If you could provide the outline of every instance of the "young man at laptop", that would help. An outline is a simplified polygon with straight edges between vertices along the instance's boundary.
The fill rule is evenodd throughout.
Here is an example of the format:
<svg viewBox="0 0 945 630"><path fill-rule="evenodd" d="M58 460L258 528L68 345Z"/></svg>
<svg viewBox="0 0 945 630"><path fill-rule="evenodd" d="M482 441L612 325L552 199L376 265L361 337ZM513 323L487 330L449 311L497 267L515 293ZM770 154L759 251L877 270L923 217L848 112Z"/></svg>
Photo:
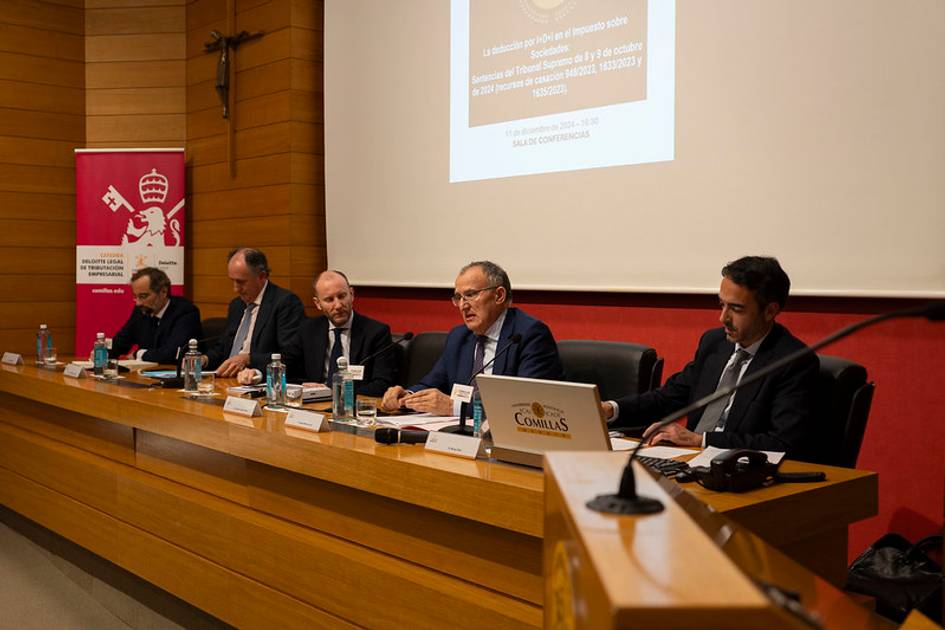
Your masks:
<svg viewBox="0 0 945 630"><path fill-rule="evenodd" d="M406 389L396 386L389 388L383 396L382 408L391 411L404 407L417 411L447 416L458 414L458 405L448 396L454 383L466 384L475 373L482 369L481 373L556 380L564 377L554 338L546 325L517 308L511 307L512 291L509 277L502 268L490 261L477 261L464 266L456 279L452 302L459 310L464 322L450 331L442 354L432 370L416 384ZM509 341L515 334L521 337L517 344Z"/></svg>
<svg viewBox="0 0 945 630"><path fill-rule="evenodd" d="M723 268L719 297L722 327L704 333L692 361L657 390L602 403L604 414L612 428L633 427L655 422L722 387L728 386L806 345L774 320L785 306L791 282L775 258L747 256L730 263ZM817 356L813 354L688 416L687 424L672 423L659 430L651 423L642 436L649 443L668 442L683 446L738 448L787 452L792 458L802 458L811 451L816 432L814 407L819 365Z"/></svg>

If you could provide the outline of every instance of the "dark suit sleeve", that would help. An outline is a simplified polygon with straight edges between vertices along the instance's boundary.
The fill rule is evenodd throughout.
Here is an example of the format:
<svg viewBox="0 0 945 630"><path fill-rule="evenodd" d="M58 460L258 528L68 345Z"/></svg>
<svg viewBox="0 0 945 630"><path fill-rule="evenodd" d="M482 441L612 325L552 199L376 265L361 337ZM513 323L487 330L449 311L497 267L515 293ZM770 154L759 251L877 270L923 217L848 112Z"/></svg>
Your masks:
<svg viewBox="0 0 945 630"><path fill-rule="evenodd" d="M199 309L195 306L184 302L181 314L173 320L167 323L171 328L158 347L149 349L141 356L144 361L152 361L162 364L175 364L178 348L185 347L190 339L202 339L202 330Z"/></svg>
<svg viewBox="0 0 945 630"><path fill-rule="evenodd" d="M813 354L803 360L770 377L766 395L751 402L757 409L749 409L748 413L763 418L770 418L766 430L757 432L710 432L706 434L706 445L729 449L738 448L786 452L792 458L803 457L810 451L816 430L814 409L816 388L819 370L819 359Z"/></svg>
<svg viewBox="0 0 945 630"><path fill-rule="evenodd" d="M356 384L357 393L369 396L382 396L386 390L397 382L398 373L397 354L394 348L391 348L372 359L373 364L370 368L369 379ZM370 338L366 340L365 347L366 357L390 345L392 341L389 326L384 325L372 330Z"/></svg>
<svg viewBox="0 0 945 630"><path fill-rule="evenodd" d="M276 349L271 352L263 351L251 351L250 356L250 367L264 371L270 362L272 352L283 352L284 348L290 347L297 342L298 331L304 317L304 309L300 299L292 291L285 290L272 316L276 325Z"/></svg>
<svg viewBox="0 0 945 630"><path fill-rule="evenodd" d="M109 352L109 358L116 358L128 352L134 344L134 340L135 336L134 331L136 319L137 309L135 309L129 318L118 332L112 337L112 346Z"/></svg>
<svg viewBox="0 0 945 630"><path fill-rule="evenodd" d="M619 410L618 418L613 422L612 428L621 428L645 426L685 407L690 401L692 393L707 355L710 351L706 340L707 332L701 339L694 358L679 372L670 377L662 387L645 393L626 396L615 401Z"/></svg>
<svg viewBox="0 0 945 630"><path fill-rule="evenodd" d="M563 370L557 350L557 345L548 326L540 321L535 321L527 330L522 340L517 371L517 376L528 378L555 380L560 380L564 378Z"/></svg>
<svg viewBox="0 0 945 630"><path fill-rule="evenodd" d="M297 333L291 341L282 347L282 357L287 369L287 377L292 382L303 382L309 380L306 370L304 352L305 345L308 341L307 336L310 320L303 315L303 319L299 326Z"/></svg>

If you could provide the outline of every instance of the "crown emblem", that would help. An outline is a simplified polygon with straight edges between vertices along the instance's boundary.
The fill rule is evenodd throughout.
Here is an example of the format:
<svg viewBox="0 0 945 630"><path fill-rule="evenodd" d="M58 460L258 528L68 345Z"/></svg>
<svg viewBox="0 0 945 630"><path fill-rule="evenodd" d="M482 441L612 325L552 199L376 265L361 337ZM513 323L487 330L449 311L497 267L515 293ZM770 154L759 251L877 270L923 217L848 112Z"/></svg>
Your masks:
<svg viewBox="0 0 945 630"><path fill-rule="evenodd" d="M155 202L160 204L165 201L168 191L168 178L157 172L155 168L152 168L151 172L142 176L139 181L139 193L141 198L144 203L150 203Z"/></svg>

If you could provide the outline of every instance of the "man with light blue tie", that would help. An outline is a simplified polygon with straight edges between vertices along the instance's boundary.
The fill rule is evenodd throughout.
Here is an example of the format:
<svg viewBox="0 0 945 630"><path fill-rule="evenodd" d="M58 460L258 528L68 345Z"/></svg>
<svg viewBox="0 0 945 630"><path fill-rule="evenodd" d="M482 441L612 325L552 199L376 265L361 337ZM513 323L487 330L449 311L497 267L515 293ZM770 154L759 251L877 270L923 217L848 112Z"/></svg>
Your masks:
<svg viewBox="0 0 945 630"><path fill-rule="evenodd" d="M237 248L230 252L228 259L228 274L237 297L229 303L226 331L218 343L208 350L206 357L206 367L216 368L217 375L223 377L234 377L243 369L249 367L264 370L270 361L272 353L280 353L294 341L304 315L304 310L300 299L292 292L277 286L269 280L270 269L264 252L251 248Z"/></svg>

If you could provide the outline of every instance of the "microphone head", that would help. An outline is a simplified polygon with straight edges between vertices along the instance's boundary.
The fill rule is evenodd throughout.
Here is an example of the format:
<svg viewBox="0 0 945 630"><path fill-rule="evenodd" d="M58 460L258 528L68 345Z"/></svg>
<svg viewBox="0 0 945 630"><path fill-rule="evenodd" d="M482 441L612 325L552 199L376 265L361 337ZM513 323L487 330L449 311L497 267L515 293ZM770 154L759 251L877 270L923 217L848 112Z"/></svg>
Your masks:
<svg viewBox="0 0 945 630"><path fill-rule="evenodd" d="M517 333L515 333L509 338L509 342L513 344L517 344L521 342L522 338L521 334Z"/></svg>
<svg viewBox="0 0 945 630"><path fill-rule="evenodd" d="M374 431L375 441L384 444L395 444L399 442L399 430L395 428L379 428Z"/></svg>
<svg viewBox="0 0 945 630"><path fill-rule="evenodd" d="M408 331L408 332L403 333L401 337L401 341L407 341L411 340L414 336L413 332Z"/></svg>

